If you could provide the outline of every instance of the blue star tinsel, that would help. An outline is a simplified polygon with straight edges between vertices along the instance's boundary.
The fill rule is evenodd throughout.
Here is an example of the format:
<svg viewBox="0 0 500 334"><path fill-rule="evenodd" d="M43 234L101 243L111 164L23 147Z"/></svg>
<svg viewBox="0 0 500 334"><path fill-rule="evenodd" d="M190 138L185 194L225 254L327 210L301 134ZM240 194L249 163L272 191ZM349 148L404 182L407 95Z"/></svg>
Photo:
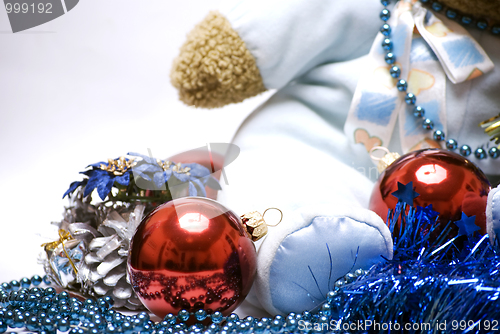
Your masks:
<svg viewBox="0 0 500 334"><path fill-rule="evenodd" d="M500 257L497 245L490 245L488 235L478 235L473 221L457 222L456 226L468 225L464 229L464 233L449 239L452 223L448 223L435 238L430 237L438 227L436 213L430 208L415 208L408 206L403 202L399 202L396 208L390 212L388 222L391 230L399 226L399 237L394 237L394 258L375 265L364 275L349 283L341 285L327 295L327 299L307 323L302 322L302 329L317 327L324 323L323 332L341 333L348 332L441 333L487 333L500 329L500 300Z"/></svg>
<svg viewBox="0 0 500 334"><path fill-rule="evenodd" d="M405 185L399 182L398 183L398 190L392 193L394 197L398 198L398 202L403 202L409 205L413 204L414 197L415 198L419 196L419 194L415 192L413 186L413 182L409 182L409 183Z"/></svg>

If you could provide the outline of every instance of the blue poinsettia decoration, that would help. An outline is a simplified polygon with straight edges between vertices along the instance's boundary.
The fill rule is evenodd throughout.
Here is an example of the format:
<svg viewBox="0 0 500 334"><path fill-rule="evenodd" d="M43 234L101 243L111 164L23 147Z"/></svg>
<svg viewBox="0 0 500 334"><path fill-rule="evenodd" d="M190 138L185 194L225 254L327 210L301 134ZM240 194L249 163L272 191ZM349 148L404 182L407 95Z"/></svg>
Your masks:
<svg viewBox="0 0 500 334"><path fill-rule="evenodd" d="M211 174L208 168L196 163L188 163L184 164L161 160L135 153L129 153L130 158L122 157L115 159L110 159L106 162L99 162L87 166L88 170L80 172L86 176L82 181L73 182L64 194L63 198L74 193L77 188L82 187L84 197L89 196L96 189L99 196L103 201L107 198L111 200L119 200L124 201L139 200L147 202L165 201L184 196L206 196L205 186L219 190L220 186L218 182ZM118 191L113 194L113 187Z"/></svg>
<svg viewBox="0 0 500 334"><path fill-rule="evenodd" d="M172 189L181 185L187 185L189 196L198 196L196 195L206 196L205 186L207 185L214 189L220 189L220 185L211 175L209 169L199 164L193 163L182 164L158 159L135 153L129 153L130 156L135 156L141 158L140 162L133 169L134 178L139 181L143 181L144 188L151 190L164 190L168 188Z"/></svg>

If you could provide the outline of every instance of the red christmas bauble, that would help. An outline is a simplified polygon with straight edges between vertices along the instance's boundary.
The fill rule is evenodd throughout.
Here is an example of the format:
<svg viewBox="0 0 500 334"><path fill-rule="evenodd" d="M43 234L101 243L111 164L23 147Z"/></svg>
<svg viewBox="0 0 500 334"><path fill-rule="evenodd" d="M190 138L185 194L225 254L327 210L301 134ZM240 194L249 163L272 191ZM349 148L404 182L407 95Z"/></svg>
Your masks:
<svg viewBox="0 0 500 334"><path fill-rule="evenodd" d="M219 311L226 315L230 313L244 300L252 285L256 270L256 252L254 244L247 235L239 217L219 203L210 199L197 197L189 197L174 200L161 205L143 219L131 241L129 257L127 265L131 283L138 297L151 312L162 318L169 313L177 314L179 310L184 309L193 312L202 308L209 313Z"/></svg>
<svg viewBox="0 0 500 334"><path fill-rule="evenodd" d="M394 161L380 176L374 187L370 201L369 208L378 214L382 219L387 220L388 209L394 209L399 200L391 194L398 190L398 182L405 185L412 181L414 190L420 195L413 200L413 206L426 207L431 204L433 211L439 212L439 221L441 229L450 221L460 221L462 212L469 216L475 216L475 224L481 228L480 233L486 234L486 217L485 213L488 193L491 187L484 173L466 158L452 152L440 149L426 149L408 153ZM457 234L458 228L452 225L453 229L451 237Z"/></svg>

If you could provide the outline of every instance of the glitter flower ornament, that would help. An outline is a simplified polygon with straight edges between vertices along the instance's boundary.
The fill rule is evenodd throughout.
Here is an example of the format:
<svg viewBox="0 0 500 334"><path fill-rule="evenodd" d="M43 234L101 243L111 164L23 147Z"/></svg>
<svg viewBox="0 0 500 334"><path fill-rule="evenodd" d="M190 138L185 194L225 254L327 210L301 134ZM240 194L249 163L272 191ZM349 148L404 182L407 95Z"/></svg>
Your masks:
<svg viewBox="0 0 500 334"><path fill-rule="evenodd" d="M89 178L82 181L78 181L71 183L70 187L63 196L63 198L67 195L71 193L80 186L84 186L85 188L84 195L85 197L91 194L96 187L100 198L104 201L111 190L115 182L124 186L128 186L130 182L130 174L129 170L136 164L133 159L128 159L124 157L119 158L114 160L110 159L106 162L100 162L89 165L92 169L80 173L87 176Z"/></svg>
<svg viewBox="0 0 500 334"><path fill-rule="evenodd" d="M136 183L140 183L142 187L151 190L165 190L169 189L173 198L185 197L186 195L193 196L206 196L205 185L215 189L220 190L219 184L210 174L209 169L201 165L194 163L175 163L168 160L162 160L135 153L129 153L130 156L138 157L141 159L133 169L134 178Z"/></svg>
<svg viewBox="0 0 500 334"><path fill-rule="evenodd" d="M87 197L96 189L101 200L115 201L119 200L124 201L138 200L157 203L165 202L175 198L190 196L206 196L205 186L219 190L221 189L217 180L211 174L208 168L195 163L188 163L184 164L161 160L136 153L128 153L135 158L121 157L107 162L100 162L89 165L90 169L82 172L87 178L81 181L73 182L63 196L71 195L79 186L84 189L83 196ZM115 187L116 191L112 192Z"/></svg>

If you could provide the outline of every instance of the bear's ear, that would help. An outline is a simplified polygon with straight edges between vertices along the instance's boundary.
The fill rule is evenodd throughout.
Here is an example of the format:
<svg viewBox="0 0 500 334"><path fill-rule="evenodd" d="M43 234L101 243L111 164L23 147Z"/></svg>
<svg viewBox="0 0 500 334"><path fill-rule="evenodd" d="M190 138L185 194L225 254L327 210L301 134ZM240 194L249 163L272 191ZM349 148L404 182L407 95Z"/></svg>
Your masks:
<svg viewBox="0 0 500 334"><path fill-rule="evenodd" d="M180 55L175 59L171 73L171 82L179 91L180 100L189 105L206 108L212 108L221 107L230 103L236 103L265 91L263 81L254 58L242 40L226 18L218 12L212 12L188 34L187 39L180 51Z"/></svg>

